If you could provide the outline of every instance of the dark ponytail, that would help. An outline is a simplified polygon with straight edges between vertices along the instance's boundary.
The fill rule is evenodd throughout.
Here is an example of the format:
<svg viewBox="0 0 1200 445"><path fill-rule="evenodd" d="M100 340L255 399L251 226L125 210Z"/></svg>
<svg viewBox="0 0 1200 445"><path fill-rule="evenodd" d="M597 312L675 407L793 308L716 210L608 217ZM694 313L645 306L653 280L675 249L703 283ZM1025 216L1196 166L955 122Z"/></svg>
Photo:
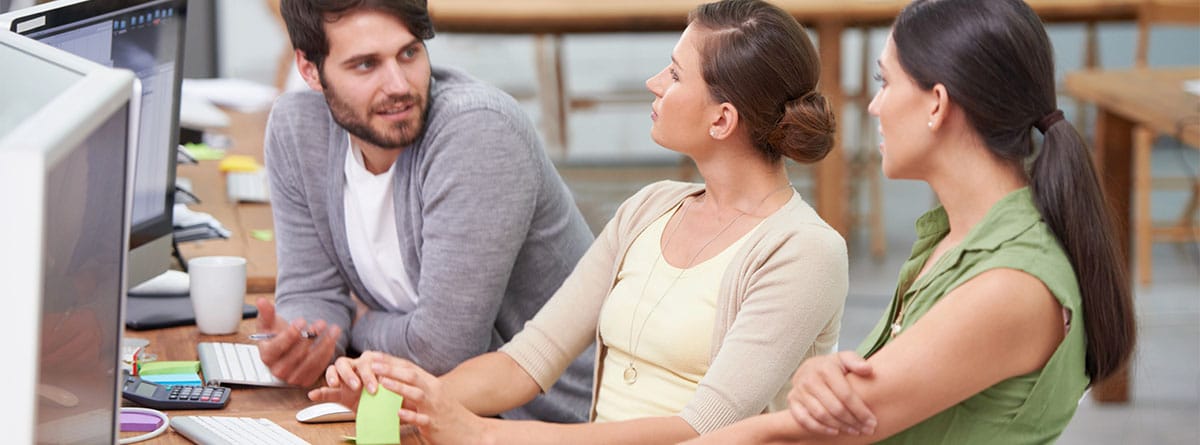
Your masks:
<svg viewBox="0 0 1200 445"><path fill-rule="evenodd" d="M1060 121L1046 129L1040 154L1033 163L1030 180L1035 201L1044 219L1059 239L1072 262L1083 297L1083 315L1088 341L1087 372L1094 379L1102 379L1119 370L1133 350L1136 334L1128 273L1120 251L1115 222L1111 210L1106 204L1090 154L1075 128L1068 121Z"/></svg>
<svg viewBox="0 0 1200 445"><path fill-rule="evenodd" d="M1073 266L1081 293L1087 344L1086 371L1094 383L1117 372L1132 353L1136 332L1126 261L1120 254L1114 219L1104 197L1090 156L1079 134L1057 112L1052 49L1041 20L1023 0L916 0L902 11L893 28L892 36L902 68L925 90L942 83L950 96L964 111L968 121L994 155L1020 166L1035 154L1032 128L1037 125L1046 136L1028 174L1037 209L1062 245Z"/></svg>

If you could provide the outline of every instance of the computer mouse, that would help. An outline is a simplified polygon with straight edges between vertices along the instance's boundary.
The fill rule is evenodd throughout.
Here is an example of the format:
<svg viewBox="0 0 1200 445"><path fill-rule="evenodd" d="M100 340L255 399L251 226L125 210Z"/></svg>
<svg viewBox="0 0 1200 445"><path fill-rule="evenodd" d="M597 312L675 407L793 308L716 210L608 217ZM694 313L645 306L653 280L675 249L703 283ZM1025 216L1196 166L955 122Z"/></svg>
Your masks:
<svg viewBox="0 0 1200 445"><path fill-rule="evenodd" d="M339 422L354 421L356 417L355 412L343 405L331 402L325 402L312 405L302 409L296 413L296 421L303 423L320 423Z"/></svg>

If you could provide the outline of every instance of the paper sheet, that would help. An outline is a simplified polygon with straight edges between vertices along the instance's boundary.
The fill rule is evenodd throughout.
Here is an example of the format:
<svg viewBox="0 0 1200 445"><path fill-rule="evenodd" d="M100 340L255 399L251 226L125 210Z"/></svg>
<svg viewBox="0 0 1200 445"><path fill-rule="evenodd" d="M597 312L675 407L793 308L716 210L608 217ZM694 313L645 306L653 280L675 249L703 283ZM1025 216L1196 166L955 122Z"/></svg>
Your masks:
<svg viewBox="0 0 1200 445"><path fill-rule="evenodd" d="M1200 96L1200 79L1193 80L1183 81L1183 86L1184 90L1191 94L1195 95Z"/></svg>
<svg viewBox="0 0 1200 445"><path fill-rule="evenodd" d="M181 89L182 94L203 98L216 105L228 107L244 112L253 112L269 108L280 92L273 87L250 81L229 78L201 79L183 78Z"/></svg>

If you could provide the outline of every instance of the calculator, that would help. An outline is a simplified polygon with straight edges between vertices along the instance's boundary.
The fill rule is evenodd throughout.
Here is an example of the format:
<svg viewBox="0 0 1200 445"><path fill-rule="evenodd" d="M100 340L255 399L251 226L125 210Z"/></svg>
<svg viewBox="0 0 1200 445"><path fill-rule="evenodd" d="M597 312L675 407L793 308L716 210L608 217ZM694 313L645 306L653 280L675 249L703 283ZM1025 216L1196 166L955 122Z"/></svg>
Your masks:
<svg viewBox="0 0 1200 445"><path fill-rule="evenodd" d="M219 386L185 385L174 385L168 386L144 380L136 376L126 375L123 387L123 397L144 407L166 410L173 409L218 409L223 408L227 405L230 394L230 388Z"/></svg>

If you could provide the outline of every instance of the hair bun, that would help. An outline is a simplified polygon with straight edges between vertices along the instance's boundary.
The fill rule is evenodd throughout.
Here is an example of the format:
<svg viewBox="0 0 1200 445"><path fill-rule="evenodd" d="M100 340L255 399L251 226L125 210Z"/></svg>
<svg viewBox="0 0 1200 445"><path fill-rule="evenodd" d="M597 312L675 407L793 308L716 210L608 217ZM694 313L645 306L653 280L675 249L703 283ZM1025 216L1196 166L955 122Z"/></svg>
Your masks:
<svg viewBox="0 0 1200 445"><path fill-rule="evenodd" d="M784 106L784 111L778 122L767 136L767 142L773 150L800 163L814 163L824 158L832 149L836 127L836 123L830 102L816 90L812 90L800 97L786 102Z"/></svg>

